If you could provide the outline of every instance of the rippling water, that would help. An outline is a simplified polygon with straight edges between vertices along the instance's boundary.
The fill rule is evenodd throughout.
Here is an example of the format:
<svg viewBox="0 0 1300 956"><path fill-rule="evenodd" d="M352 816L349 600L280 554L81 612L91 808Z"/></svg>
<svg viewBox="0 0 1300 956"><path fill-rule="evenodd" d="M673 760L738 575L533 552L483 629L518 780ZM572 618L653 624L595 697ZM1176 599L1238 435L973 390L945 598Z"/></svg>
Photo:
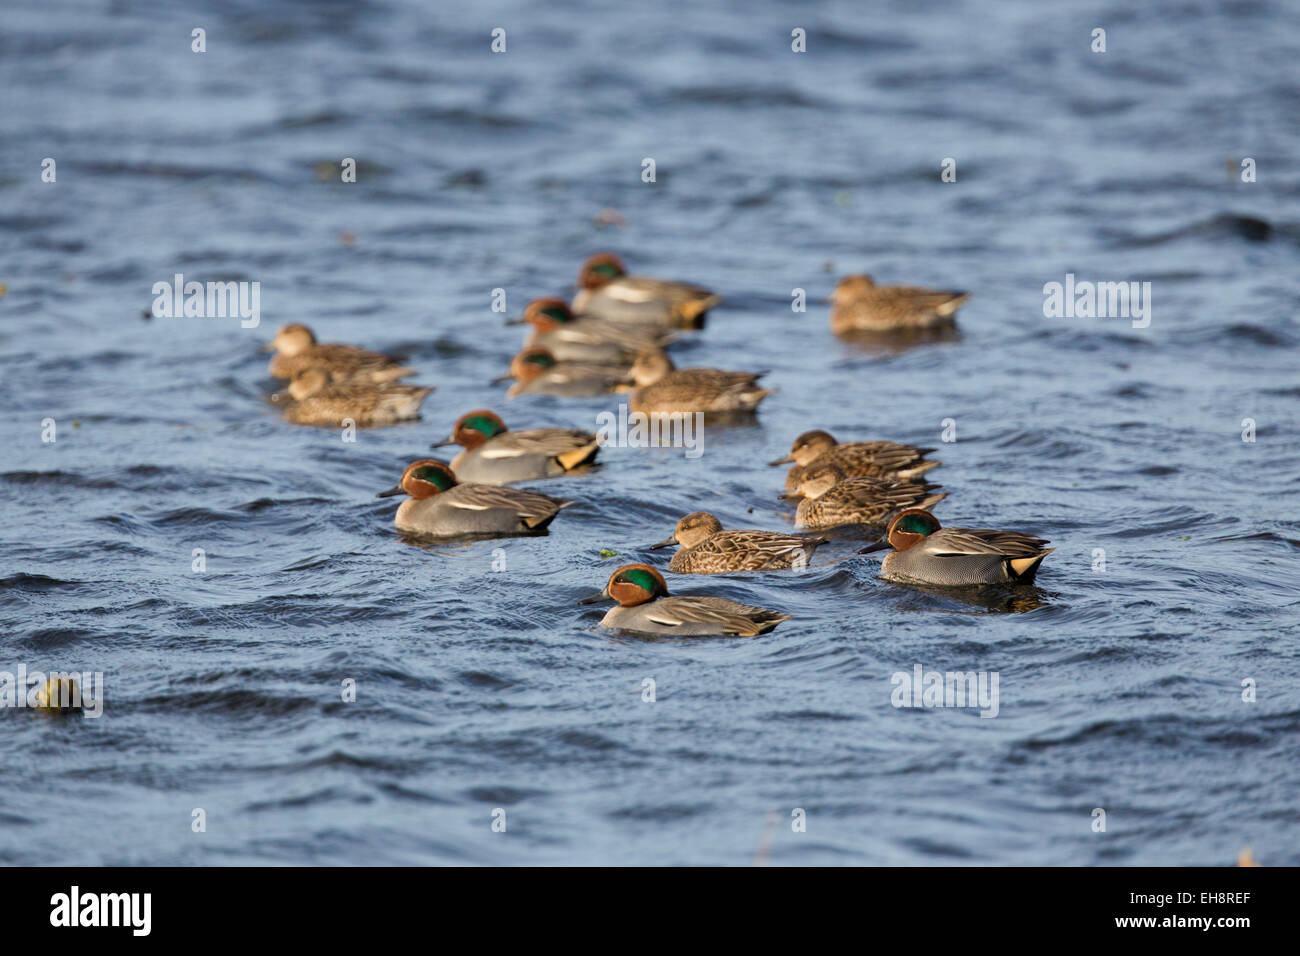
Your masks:
<svg viewBox="0 0 1300 956"><path fill-rule="evenodd" d="M107 701L98 721L5 711L0 861L11 863L744 863L1003 864L1228 863L1247 844L1264 863L1300 863L1297 440L1300 249L1297 23L1287 3L1131 3L643 4L421 4L218 2L193 15L163 3L39 3L7 9L0 41L0 276L2 565L2 668L102 670ZM606 449L603 469L543 489L578 500L542 538L418 548L392 530L393 501L373 499L466 409L491 406L513 425L593 425L615 399L513 399L490 385L520 341L490 309L492 289L505 288L512 315L532 296L568 292L582 257L609 247L637 271L704 282L727 296L678 361L769 371L777 393L752 426L710 430L698 461L672 449ZM763 466L806 428L940 446L945 522L1033 530L1055 544L1034 590L976 600L885 584L851 535L822 550L804 575L672 578L669 585L787 610L795 619L757 640L646 641L598 629L602 609L576 605L622 562L665 558L643 550L688 510L711 509L730 527L788 527L778 471ZM308 321L325 338L404 353L437 388L422 423L340 436L284 424L270 406L262 343L288 321ZM884 352L834 340L822 301L838 275L858 270L888 281L973 289L958 341ZM890 675L916 666L999 672L1000 713L892 707ZM260 281L262 320L144 319L154 282L187 279ZM1078 278L1152 282L1152 320L1043 318L1043 284ZM338 182L342 157L358 159L358 182ZM1093 27L1107 29L1107 53L1089 52ZM957 159L957 183L939 181L944 157ZM507 52L489 52L492 28L506 29ZM1258 182L1240 181L1241 158L1257 161ZM808 312L791 312L792 289L808 290ZM807 53L790 52L793 28L807 30ZM57 160L57 182L40 181L42 158ZM190 51L193 28L206 29L207 53ZM657 183L641 182L643 158L656 159ZM357 681L357 702L341 702L342 679Z"/></svg>

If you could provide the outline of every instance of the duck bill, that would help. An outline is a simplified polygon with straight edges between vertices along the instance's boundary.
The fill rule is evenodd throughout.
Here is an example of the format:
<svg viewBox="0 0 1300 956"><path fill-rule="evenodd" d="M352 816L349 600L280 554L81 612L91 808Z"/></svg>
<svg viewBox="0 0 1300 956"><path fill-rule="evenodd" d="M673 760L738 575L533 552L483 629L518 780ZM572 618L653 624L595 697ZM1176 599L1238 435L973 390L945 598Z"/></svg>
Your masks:
<svg viewBox="0 0 1300 956"><path fill-rule="evenodd" d="M455 444L454 438L449 437L443 441L431 444L429 449L436 449Z"/></svg>
<svg viewBox="0 0 1300 956"><path fill-rule="evenodd" d="M376 498L384 498L399 495L405 493L405 490L400 484L389 489L380 492L375 495Z"/></svg>
<svg viewBox="0 0 1300 956"><path fill-rule="evenodd" d="M647 546L647 550L657 550L672 546L678 543L674 534L660 542Z"/></svg>
<svg viewBox="0 0 1300 956"><path fill-rule="evenodd" d="M799 492L785 492L787 493L782 493L777 496L780 499L790 501L797 500L806 496Z"/></svg>
<svg viewBox="0 0 1300 956"><path fill-rule="evenodd" d="M283 389L272 393L268 399L274 404L284 404L292 401L292 395L288 389Z"/></svg>
<svg viewBox="0 0 1300 956"><path fill-rule="evenodd" d="M882 539L874 543L866 546L857 551L858 554L866 554L890 549L892 547L887 539Z"/></svg>
<svg viewBox="0 0 1300 956"><path fill-rule="evenodd" d="M787 454L786 456L769 462L767 466L771 467L778 466L785 464L794 462L792 455Z"/></svg>
<svg viewBox="0 0 1300 956"><path fill-rule="evenodd" d="M509 319L504 322L505 327L525 325L527 321L522 318L516 318L512 319Z"/></svg>
<svg viewBox="0 0 1300 956"><path fill-rule="evenodd" d="M489 384L493 386L498 386L512 380L515 377L511 374L507 374L493 379Z"/></svg>
<svg viewBox="0 0 1300 956"><path fill-rule="evenodd" d="M607 594L603 591L586 596L578 601L578 605L589 605L604 602L610 600Z"/></svg>
<svg viewBox="0 0 1300 956"><path fill-rule="evenodd" d="M273 343L267 343L263 345L258 347L258 352L265 353L276 351L276 349Z"/></svg>

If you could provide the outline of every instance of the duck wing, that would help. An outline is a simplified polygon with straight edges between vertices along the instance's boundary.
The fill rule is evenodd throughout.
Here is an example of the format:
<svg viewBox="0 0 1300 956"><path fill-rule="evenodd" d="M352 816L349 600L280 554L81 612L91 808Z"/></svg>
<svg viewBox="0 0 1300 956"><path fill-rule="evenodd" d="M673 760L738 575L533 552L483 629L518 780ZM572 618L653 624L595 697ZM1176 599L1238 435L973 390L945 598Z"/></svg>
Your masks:
<svg viewBox="0 0 1300 956"><path fill-rule="evenodd" d="M833 486L822 498L841 501L862 507L878 505L887 510L915 507L917 502L930 496L941 487L925 481L918 481L871 477L847 478Z"/></svg>
<svg viewBox="0 0 1300 956"><path fill-rule="evenodd" d="M1013 558L1033 557L1042 553L1049 541L1032 535L1013 531L986 529L943 528L928 536L925 543L927 552L937 555L998 555Z"/></svg>
<svg viewBox="0 0 1300 956"><path fill-rule="evenodd" d="M628 370L619 366L603 365L575 362L561 362L551 367L547 374L552 381L563 382L589 382L594 380L614 382L619 381L630 381Z"/></svg>
<svg viewBox="0 0 1300 956"><path fill-rule="evenodd" d="M630 276L609 283L600 290L612 298L626 303L641 303L658 301L676 303L691 300L719 300L715 293L703 287L689 283L637 276Z"/></svg>
<svg viewBox="0 0 1300 956"><path fill-rule="evenodd" d="M791 619L790 615L758 607L746 605L725 598L708 596L671 596L658 599L645 606L645 613L649 620L667 626L678 626L684 624L718 624L724 633L740 636L753 636L770 630L780 622Z"/></svg>
<svg viewBox="0 0 1300 956"><path fill-rule="evenodd" d="M737 554L752 555L761 559L756 565L760 566L772 559L809 551L820 545L829 542L829 538L817 536L794 535L758 530L724 530L713 535L690 550L697 553L727 555Z"/></svg>
<svg viewBox="0 0 1300 956"><path fill-rule="evenodd" d="M890 286L877 289L872 297L874 305L878 308L908 312L932 312L942 316L950 316L970 297L971 293L956 291L941 291L909 286Z"/></svg>
<svg viewBox="0 0 1300 956"><path fill-rule="evenodd" d="M597 435L576 429L545 428L519 431L505 431L482 446L480 454L484 459L505 459L534 454L541 454L554 457L589 446L598 441Z"/></svg>
<svg viewBox="0 0 1300 956"><path fill-rule="evenodd" d="M512 511L527 523L551 517L559 510L574 503L537 492L503 486L476 484L456 484L455 486L440 495L448 505L462 509L479 511L499 509Z"/></svg>
<svg viewBox="0 0 1300 956"><path fill-rule="evenodd" d="M835 461L850 465L873 466L883 471L896 471L915 464L934 449L929 448L923 449L908 445L886 441L873 441L871 442L850 442L837 445L829 451Z"/></svg>
<svg viewBox="0 0 1300 956"><path fill-rule="evenodd" d="M729 371L707 368L688 368L671 372L655 384L684 385L709 388L724 391L740 387L753 386L766 372L749 372Z"/></svg>

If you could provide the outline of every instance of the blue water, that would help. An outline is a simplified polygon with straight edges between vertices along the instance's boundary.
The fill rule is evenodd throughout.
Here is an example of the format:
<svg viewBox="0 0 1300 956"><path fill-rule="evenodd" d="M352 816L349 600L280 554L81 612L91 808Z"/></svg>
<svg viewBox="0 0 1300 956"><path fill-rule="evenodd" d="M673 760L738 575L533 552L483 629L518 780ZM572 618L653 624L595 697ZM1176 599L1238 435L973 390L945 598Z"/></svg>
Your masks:
<svg viewBox="0 0 1300 956"><path fill-rule="evenodd" d="M0 862L23 864L1230 864L1247 845L1264 864L1300 864L1299 490L1299 25L1288 3L624 3L214 2L190 13L174 3L9 2L0 34L0 506L0 669L102 671L102 718L2 712L6 786L0 792ZM514 426L589 426L618 399L504 398L500 375L520 340L491 309L492 289L505 289L510 315L538 294L569 294L581 259L610 248L637 272L705 283L727 299L678 355L679 364L767 370L774 394L751 426L710 429L698 461L675 449L606 448L601 470L542 489L577 500L542 538L419 547L392 530L393 499L374 499L464 411L490 406ZM803 574L669 577L673 591L721 594L795 615L760 639L651 641L600 630L601 607L578 606L619 564L646 559L682 513L708 508L730 527L789 528L776 458L809 428L937 446L945 523L1035 531L1054 542L1035 589L977 600L883 583L859 536L839 536ZM259 346L291 321L309 322L323 338L403 353L437 389L418 424L361 432L356 443L279 419ZM823 300L837 276L861 270L883 281L971 289L958 341L881 351L832 337ZM185 278L261 282L260 326L229 319L147 319L152 285ZM1043 316L1044 283L1083 279L1151 282L1151 323ZM890 675L914 668L999 673L1000 710L894 708ZM357 182L339 182L343 157L358 160ZM1107 29L1107 53L1090 52L1093 28ZM506 29L506 53L489 51L494 27ZM790 51L794 28L807 30L807 53ZM193 28L206 29L207 53L191 52ZM1241 182L1242 158L1255 159L1257 182Z"/></svg>

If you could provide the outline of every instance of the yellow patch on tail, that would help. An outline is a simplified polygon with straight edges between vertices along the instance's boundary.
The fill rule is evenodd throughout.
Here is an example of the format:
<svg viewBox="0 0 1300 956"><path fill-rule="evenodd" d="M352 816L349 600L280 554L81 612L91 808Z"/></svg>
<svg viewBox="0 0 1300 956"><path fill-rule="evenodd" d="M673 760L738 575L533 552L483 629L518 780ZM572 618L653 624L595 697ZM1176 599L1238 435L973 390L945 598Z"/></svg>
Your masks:
<svg viewBox="0 0 1300 956"><path fill-rule="evenodd" d="M1008 560L1010 567L1017 576L1022 577L1034 569L1049 554L1056 549L1050 549L1034 556L1023 558L1016 558Z"/></svg>
<svg viewBox="0 0 1300 956"><path fill-rule="evenodd" d="M594 441L589 444L568 452L562 453L556 456L562 467L567 471L571 470L593 458L600 446L598 441Z"/></svg>

